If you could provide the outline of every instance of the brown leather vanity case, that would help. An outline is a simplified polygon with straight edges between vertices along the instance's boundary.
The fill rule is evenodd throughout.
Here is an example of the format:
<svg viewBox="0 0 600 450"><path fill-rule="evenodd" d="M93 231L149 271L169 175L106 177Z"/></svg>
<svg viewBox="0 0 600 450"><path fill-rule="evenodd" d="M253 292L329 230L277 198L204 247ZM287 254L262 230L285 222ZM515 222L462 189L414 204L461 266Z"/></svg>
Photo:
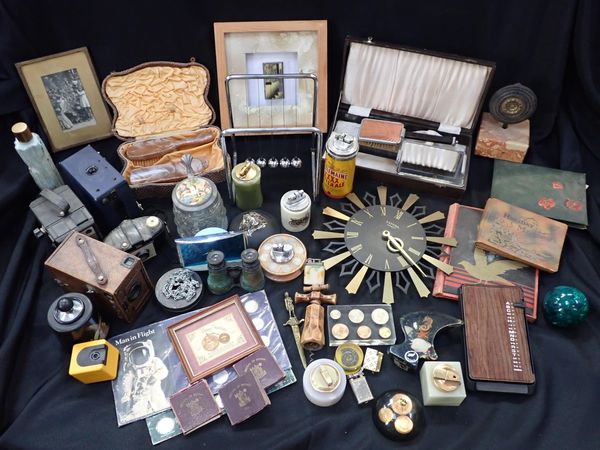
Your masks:
<svg viewBox="0 0 600 450"><path fill-rule="evenodd" d="M477 59L377 42L371 38L361 39L346 37L343 57L341 90L331 131L352 134L359 139L360 147L355 164L361 173L391 183L453 196L461 195L466 189L474 130L478 125L483 104L495 70L495 63ZM404 129L400 147L380 138L361 134L361 122L364 118L403 123ZM389 134L380 129L380 136L391 135L392 129ZM431 136L432 131L438 135ZM423 133L427 129L429 135Z"/></svg>
<svg viewBox="0 0 600 450"><path fill-rule="evenodd" d="M56 282L67 292L76 292L88 295L94 303L103 313L115 316L129 323L134 321L150 297L153 287L142 261L138 258L104 243L77 232L73 232L61 243L45 262L45 266L53 276Z"/></svg>
<svg viewBox="0 0 600 450"><path fill-rule="evenodd" d="M194 170L202 170L202 175L217 183L225 180L223 152L219 145L220 129L212 124L214 120L214 110L207 98L210 76L206 66L193 62L188 63L156 62L145 63L124 71L112 73L103 80L102 87L103 96L113 110L113 134L126 142L119 146L118 153L123 163L122 174L138 199L170 196L174 185L186 176L181 157L188 152L194 157ZM149 173L160 175L158 179L145 176Z"/></svg>

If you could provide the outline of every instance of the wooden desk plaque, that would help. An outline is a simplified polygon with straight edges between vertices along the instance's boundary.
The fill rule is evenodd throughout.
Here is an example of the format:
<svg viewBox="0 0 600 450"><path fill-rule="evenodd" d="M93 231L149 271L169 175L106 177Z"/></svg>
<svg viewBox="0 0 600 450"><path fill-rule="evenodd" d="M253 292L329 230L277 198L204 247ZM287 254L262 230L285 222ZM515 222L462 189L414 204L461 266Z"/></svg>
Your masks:
<svg viewBox="0 0 600 450"><path fill-rule="evenodd" d="M528 394L532 394L535 386L535 376L530 351L522 290L517 287L492 287L477 285L464 285L461 289L461 306L463 315L466 359L467 386L470 390Z"/></svg>

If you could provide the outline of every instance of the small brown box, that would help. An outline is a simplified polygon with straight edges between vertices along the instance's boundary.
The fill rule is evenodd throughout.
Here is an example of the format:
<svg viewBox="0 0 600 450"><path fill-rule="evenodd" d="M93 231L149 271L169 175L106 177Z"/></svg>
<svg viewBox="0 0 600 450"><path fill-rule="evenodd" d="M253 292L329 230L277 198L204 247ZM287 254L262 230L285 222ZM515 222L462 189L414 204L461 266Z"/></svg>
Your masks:
<svg viewBox="0 0 600 450"><path fill-rule="evenodd" d="M482 119L475 149L475 154L481 156L520 163L522 163L529 147L530 135L530 124L529 120L525 120L519 123L509 124L504 129L502 124L492 117L491 113L483 113Z"/></svg>
<svg viewBox="0 0 600 450"><path fill-rule="evenodd" d="M45 262L45 266L53 276L56 282L67 292L79 292L90 296L94 303L103 313L112 314L129 323L133 322L140 312L153 291L153 287L141 259L77 232L72 232L56 249Z"/></svg>

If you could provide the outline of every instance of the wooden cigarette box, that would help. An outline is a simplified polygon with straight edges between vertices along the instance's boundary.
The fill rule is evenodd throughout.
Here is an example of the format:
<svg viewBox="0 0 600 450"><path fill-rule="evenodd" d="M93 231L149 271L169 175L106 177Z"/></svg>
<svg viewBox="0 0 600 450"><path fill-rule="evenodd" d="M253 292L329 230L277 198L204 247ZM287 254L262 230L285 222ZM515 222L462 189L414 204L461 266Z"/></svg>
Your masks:
<svg viewBox="0 0 600 450"><path fill-rule="evenodd" d="M102 313L112 315L129 323L134 321L148 300L153 291L153 287L142 261L138 258L108 245L77 232L74 232L61 243L45 262L45 266L52 275L57 283L67 292L77 292L87 294Z"/></svg>

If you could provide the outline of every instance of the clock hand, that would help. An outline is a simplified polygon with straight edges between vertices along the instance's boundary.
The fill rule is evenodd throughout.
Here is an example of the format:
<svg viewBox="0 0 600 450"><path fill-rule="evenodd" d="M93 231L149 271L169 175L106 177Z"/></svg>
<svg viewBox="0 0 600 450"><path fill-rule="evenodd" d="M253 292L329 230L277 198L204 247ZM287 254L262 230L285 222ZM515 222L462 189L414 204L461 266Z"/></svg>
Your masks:
<svg viewBox="0 0 600 450"><path fill-rule="evenodd" d="M399 239L392 236L388 230L384 230L382 234L384 238L387 238L387 248L392 252L400 252L413 266L417 268L420 273L425 277L428 277L424 272L403 248L403 242Z"/></svg>

